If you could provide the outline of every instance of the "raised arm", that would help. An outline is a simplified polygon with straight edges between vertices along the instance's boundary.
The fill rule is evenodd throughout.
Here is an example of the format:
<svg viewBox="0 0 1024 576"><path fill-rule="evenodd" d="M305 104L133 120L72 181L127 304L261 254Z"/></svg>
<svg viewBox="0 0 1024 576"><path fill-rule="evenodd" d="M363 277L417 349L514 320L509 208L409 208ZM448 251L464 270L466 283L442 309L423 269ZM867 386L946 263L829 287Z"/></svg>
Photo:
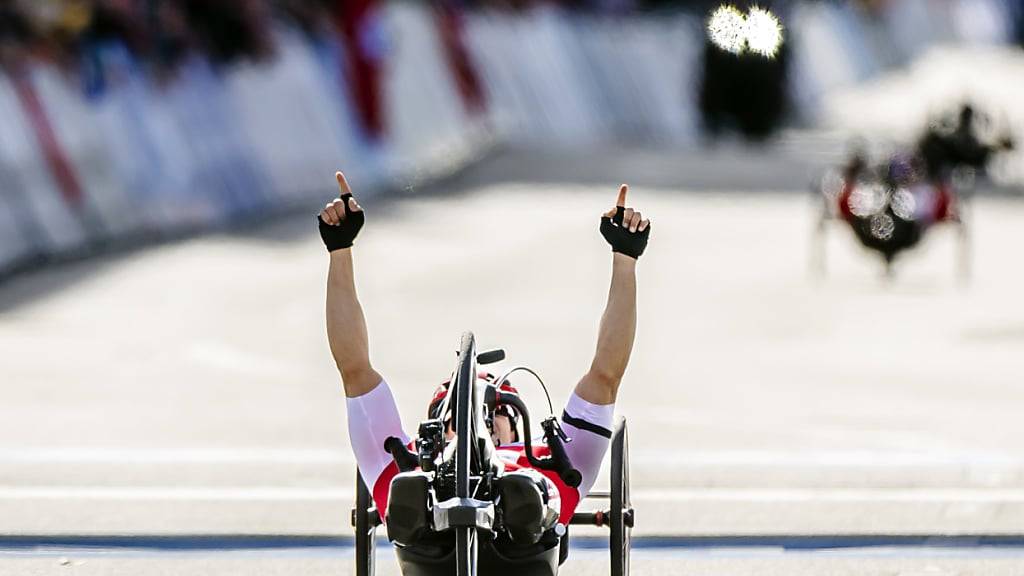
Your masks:
<svg viewBox="0 0 1024 576"><path fill-rule="evenodd" d="M650 231L650 222L634 209L624 207L629 186L621 185L615 208L602 215L601 233L613 248L612 275L607 303L601 320L596 351L590 368L577 385L576 394L582 399L594 404L605 405L615 403L619 385L627 367L633 345L636 323L636 263L646 246Z"/></svg>
<svg viewBox="0 0 1024 576"><path fill-rule="evenodd" d="M343 174L339 171L336 175L340 191L340 198L326 205L318 216L320 233L330 255L326 302L326 322L329 345L337 367L341 375L346 396L351 397L361 396L373 390L381 382L381 377L370 365L367 328L363 312L356 293L351 245L366 218L355 199Z"/></svg>

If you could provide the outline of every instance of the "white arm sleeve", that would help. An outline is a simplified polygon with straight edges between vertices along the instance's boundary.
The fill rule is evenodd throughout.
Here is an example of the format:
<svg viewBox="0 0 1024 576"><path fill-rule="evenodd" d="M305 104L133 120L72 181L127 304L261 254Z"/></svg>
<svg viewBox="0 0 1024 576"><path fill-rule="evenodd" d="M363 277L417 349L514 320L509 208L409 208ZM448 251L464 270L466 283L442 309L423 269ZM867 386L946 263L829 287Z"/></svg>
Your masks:
<svg viewBox="0 0 1024 576"><path fill-rule="evenodd" d="M595 483L605 454L610 442L614 413L614 404L602 405L593 404L577 396L574 392L568 400L562 415L562 428L573 441L565 443L565 449L573 466L581 473L582 481L579 490L581 500L587 495Z"/></svg>
<svg viewBox="0 0 1024 576"><path fill-rule="evenodd" d="M385 441L390 437L397 437L405 444L409 444L410 439L403 429L399 413L392 393L386 381L382 380L375 388L363 395L346 399L349 437L357 464L368 489L372 492L377 479L384 470L392 461L392 457L384 448Z"/></svg>

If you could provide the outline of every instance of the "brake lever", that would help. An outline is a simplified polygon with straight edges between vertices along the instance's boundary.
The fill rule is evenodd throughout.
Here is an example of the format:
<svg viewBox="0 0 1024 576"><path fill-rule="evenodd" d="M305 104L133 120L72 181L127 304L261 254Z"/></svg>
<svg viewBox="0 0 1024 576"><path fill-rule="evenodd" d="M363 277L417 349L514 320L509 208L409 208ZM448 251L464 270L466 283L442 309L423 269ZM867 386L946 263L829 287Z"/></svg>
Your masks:
<svg viewBox="0 0 1024 576"><path fill-rule="evenodd" d="M541 426L544 431L544 439L551 453L550 461L555 470L566 484L575 488L580 486L582 479L582 475L573 465L564 448L563 443L572 442L561 428L555 416L551 416L541 422Z"/></svg>
<svg viewBox="0 0 1024 576"><path fill-rule="evenodd" d="M554 434L564 443L571 443L572 439L564 431L561 427L556 417L552 416L542 421L542 428L545 432L545 437L549 434Z"/></svg>

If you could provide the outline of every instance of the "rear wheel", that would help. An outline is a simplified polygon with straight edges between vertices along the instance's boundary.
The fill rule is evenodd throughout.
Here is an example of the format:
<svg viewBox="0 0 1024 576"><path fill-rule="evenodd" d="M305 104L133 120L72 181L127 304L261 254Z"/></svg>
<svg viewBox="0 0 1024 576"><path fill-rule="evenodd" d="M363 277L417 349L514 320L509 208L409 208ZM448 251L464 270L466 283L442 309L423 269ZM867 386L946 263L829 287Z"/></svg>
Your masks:
<svg viewBox="0 0 1024 576"><path fill-rule="evenodd" d="M357 489L356 502L353 512L353 522L355 529L355 540L356 576L374 576L375 539L375 533L378 519L371 515L378 513L373 508L372 497L360 473L357 471L356 485Z"/></svg>
<svg viewBox="0 0 1024 576"><path fill-rule="evenodd" d="M475 340L472 332L465 332L462 337L459 355L459 360L453 385L455 394L455 423L457 442L455 459L456 477L456 497L463 499L470 498L470 482L473 440L476 436L474 408L476 404L474 396L476 371ZM456 576L476 576L477 536L475 526L456 527Z"/></svg>
<svg viewBox="0 0 1024 576"><path fill-rule="evenodd" d="M611 479L609 528L610 526L610 546L611 576L625 576L629 575L631 537L631 531L634 524L634 512L631 504L629 479L628 438L625 419L620 418L616 424L611 443Z"/></svg>

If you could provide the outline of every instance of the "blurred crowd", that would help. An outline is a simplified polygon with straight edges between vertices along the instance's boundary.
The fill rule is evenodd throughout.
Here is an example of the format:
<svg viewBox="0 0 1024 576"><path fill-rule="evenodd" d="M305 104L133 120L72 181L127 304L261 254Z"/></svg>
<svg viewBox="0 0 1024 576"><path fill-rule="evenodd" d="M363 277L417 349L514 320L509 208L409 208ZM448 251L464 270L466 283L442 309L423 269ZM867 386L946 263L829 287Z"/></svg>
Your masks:
<svg viewBox="0 0 1024 576"><path fill-rule="evenodd" d="M168 71L192 54L201 53L218 65L244 59L259 60L273 55L271 27L276 23L292 24L313 36L347 30L371 15L377 0L0 0L0 44L4 66L8 70L31 58L43 58L65 65L75 64L106 43L119 42L135 56L159 71Z"/></svg>
<svg viewBox="0 0 1024 576"><path fill-rule="evenodd" d="M119 42L156 72L167 73L190 54L201 52L217 65L243 59L258 60L272 56L274 51L271 29L274 25L293 25L314 38L340 33L367 53L379 48L384 41L376 26L383 0L0 0L0 64L8 72L32 58L44 58L65 66L88 65L91 55L104 43ZM601 13L621 13L636 10L669 8L690 10L698 14L706 13L721 2L717 0L418 0L455 16L463 9L484 7L511 10L519 10L542 4ZM863 13L879 12L894 0L850 0ZM1024 0L1001 0L1018 21L1024 22ZM796 2L789 0L768 0L756 3L784 13ZM1024 41L1024 25L1018 25L1018 38ZM747 0L735 0L731 4L754 4Z"/></svg>
<svg viewBox="0 0 1024 576"><path fill-rule="evenodd" d="M275 27L284 26L300 31L313 41L324 40L343 45L346 74L365 134L372 139L383 133L383 112L380 108L380 77L387 44L381 16L383 0L0 0L0 72L15 77L26 72L33 62L46 61L78 77L86 95L102 95L110 73L111 54L159 82L172 80L182 64L197 56L217 68L244 61L264 62L275 55ZM455 74L464 76L461 82L469 100L480 97L460 39L457 9L447 0L434 1L443 40L449 50Z"/></svg>
<svg viewBox="0 0 1024 576"><path fill-rule="evenodd" d="M67 65L89 56L90 51L105 42L118 41L157 70L168 71L191 53L201 51L215 63L228 63L241 59L260 59L273 55L271 27L276 24L294 25L313 37L338 33L361 35L360 42L368 48L373 44L373 20L382 0L0 0L0 59L7 70L33 57L44 58ZM534 0L430 0L438 9L451 11L483 5L514 10L538 3ZM551 3L605 10L628 9L638 4L632 0L562 0Z"/></svg>

